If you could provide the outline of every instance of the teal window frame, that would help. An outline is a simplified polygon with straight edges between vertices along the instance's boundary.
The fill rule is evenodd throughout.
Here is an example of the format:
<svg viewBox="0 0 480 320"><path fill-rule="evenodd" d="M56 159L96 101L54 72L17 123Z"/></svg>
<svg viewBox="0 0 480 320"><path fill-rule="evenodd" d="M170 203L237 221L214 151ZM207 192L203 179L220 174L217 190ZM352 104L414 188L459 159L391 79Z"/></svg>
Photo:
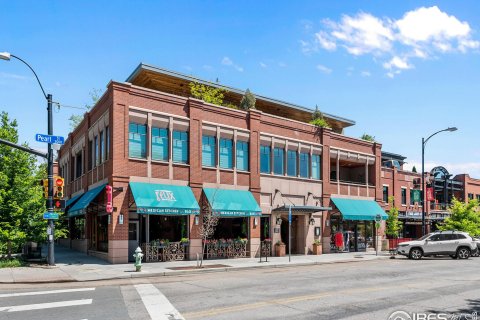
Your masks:
<svg viewBox="0 0 480 320"><path fill-rule="evenodd" d="M312 179L320 180L321 172L321 168L320 164L321 162L320 155L316 154L312 154L311 161L311 167L312 175Z"/></svg>
<svg viewBox="0 0 480 320"><path fill-rule="evenodd" d="M219 164L220 168L227 169L232 169L233 167L233 141L232 139L220 138L219 157Z"/></svg>
<svg viewBox="0 0 480 320"><path fill-rule="evenodd" d="M216 138L215 136L207 135L203 135L202 138L202 166L207 167L215 167L216 165Z"/></svg>
<svg viewBox="0 0 480 320"><path fill-rule="evenodd" d="M402 205L406 205L407 203L407 189L405 188L401 188L401 203Z"/></svg>
<svg viewBox="0 0 480 320"><path fill-rule="evenodd" d="M262 145L260 147L260 169L261 173L266 173L270 174L271 172L271 150L270 146L266 146Z"/></svg>
<svg viewBox="0 0 480 320"><path fill-rule="evenodd" d="M304 153L300 152L299 157L299 169L300 177L305 178L310 178L310 154L308 153Z"/></svg>
<svg viewBox="0 0 480 320"><path fill-rule="evenodd" d="M168 161L169 157L169 132L167 128L152 127L151 145L152 149L152 160Z"/></svg>
<svg viewBox="0 0 480 320"><path fill-rule="evenodd" d="M389 187L387 186L383 186L383 192L382 190L383 198L383 202L388 203L388 199L389 193L388 195Z"/></svg>
<svg viewBox="0 0 480 320"><path fill-rule="evenodd" d="M249 143L245 141L237 141L236 146L236 167L238 170L247 171L249 170Z"/></svg>
<svg viewBox="0 0 480 320"><path fill-rule="evenodd" d="M285 153L283 148L274 148L273 163L274 161L273 169L273 173L276 175L284 175L285 173L284 162L285 164L285 159L284 155Z"/></svg>
<svg viewBox="0 0 480 320"><path fill-rule="evenodd" d="M189 141L188 136L188 131L184 131L174 130L173 133L173 142L172 161L176 163L181 163L188 164L189 151L188 144Z"/></svg>
<svg viewBox="0 0 480 320"><path fill-rule="evenodd" d="M146 159L146 151L147 127L145 124L141 124L132 122L130 122L129 127L129 157L134 158L141 158ZM94 147L97 149L97 146Z"/></svg>
<svg viewBox="0 0 480 320"><path fill-rule="evenodd" d="M292 177L296 177L298 173L297 166L297 151L295 150L288 150L287 153L287 175Z"/></svg>

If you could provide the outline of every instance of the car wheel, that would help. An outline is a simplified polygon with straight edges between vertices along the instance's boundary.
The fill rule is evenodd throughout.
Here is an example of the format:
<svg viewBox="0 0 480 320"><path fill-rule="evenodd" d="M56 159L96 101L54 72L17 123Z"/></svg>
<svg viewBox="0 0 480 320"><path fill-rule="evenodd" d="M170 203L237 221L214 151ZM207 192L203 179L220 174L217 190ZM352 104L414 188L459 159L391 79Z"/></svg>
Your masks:
<svg viewBox="0 0 480 320"><path fill-rule="evenodd" d="M414 248L410 250L410 252L409 257L414 260L420 260L423 254L421 250L417 248Z"/></svg>
<svg viewBox="0 0 480 320"><path fill-rule="evenodd" d="M459 259L468 259L470 256L470 250L467 248L462 248L464 247L457 249L457 255Z"/></svg>

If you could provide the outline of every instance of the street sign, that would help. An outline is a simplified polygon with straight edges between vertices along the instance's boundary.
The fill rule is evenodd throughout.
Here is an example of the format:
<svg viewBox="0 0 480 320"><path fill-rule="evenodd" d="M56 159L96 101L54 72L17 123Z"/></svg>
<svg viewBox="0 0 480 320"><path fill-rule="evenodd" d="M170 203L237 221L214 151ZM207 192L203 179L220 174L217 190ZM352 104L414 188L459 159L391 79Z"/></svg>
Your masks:
<svg viewBox="0 0 480 320"><path fill-rule="evenodd" d="M39 142L41 142L53 144L59 144L63 145L65 141L64 137L60 136L57 136L42 134L37 133L35 136L35 140Z"/></svg>
<svg viewBox="0 0 480 320"><path fill-rule="evenodd" d="M59 214L57 213L53 213L45 212L43 215L43 219L53 219L57 220L59 218Z"/></svg>

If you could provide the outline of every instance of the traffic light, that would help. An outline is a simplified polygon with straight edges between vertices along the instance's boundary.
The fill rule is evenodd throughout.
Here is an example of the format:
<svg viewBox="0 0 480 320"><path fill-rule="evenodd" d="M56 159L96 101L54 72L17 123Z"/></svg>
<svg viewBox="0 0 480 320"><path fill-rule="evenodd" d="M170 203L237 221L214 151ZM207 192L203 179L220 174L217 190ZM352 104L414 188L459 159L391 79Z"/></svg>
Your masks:
<svg viewBox="0 0 480 320"><path fill-rule="evenodd" d="M55 199L53 203L54 209L59 210L64 210L65 208L66 202L65 200L61 200L57 199L56 201Z"/></svg>
<svg viewBox="0 0 480 320"><path fill-rule="evenodd" d="M57 199L62 199L64 195L64 178L57 176L55 176L54 179L54 198Z"/></svg>
<svg viewBox="0 0 480 320"><path fill-rule="evenodd" d="M48 198L48 179L44 179L40 180L40 185L43 186L44 192L44 198Z"/></svg>

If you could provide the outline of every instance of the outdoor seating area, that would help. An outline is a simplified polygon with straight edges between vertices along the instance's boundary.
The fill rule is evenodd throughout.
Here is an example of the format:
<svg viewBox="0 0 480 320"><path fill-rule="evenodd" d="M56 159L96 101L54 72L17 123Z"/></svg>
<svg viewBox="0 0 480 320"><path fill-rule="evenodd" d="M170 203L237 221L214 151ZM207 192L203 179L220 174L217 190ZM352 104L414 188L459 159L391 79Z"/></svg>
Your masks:
<svg viewBox="0 0 480 320"><path fill-rule="evenodd" d="M149 243L144 243L141 247L144 254L144 261L147 262L172 261L177 261L186 260L188 253L188 247L189 243L185 241L176 242L162 241L153 241Z"/></svg>
<svg viewBox="0 0 480 320"><path fill-rule="evenodd" d="M211 240L207 240L203 243L206 245L205 252L205 259L224 258L247 258L247 248L248 240L244 238L240 239L227 239Z"/></svg>

